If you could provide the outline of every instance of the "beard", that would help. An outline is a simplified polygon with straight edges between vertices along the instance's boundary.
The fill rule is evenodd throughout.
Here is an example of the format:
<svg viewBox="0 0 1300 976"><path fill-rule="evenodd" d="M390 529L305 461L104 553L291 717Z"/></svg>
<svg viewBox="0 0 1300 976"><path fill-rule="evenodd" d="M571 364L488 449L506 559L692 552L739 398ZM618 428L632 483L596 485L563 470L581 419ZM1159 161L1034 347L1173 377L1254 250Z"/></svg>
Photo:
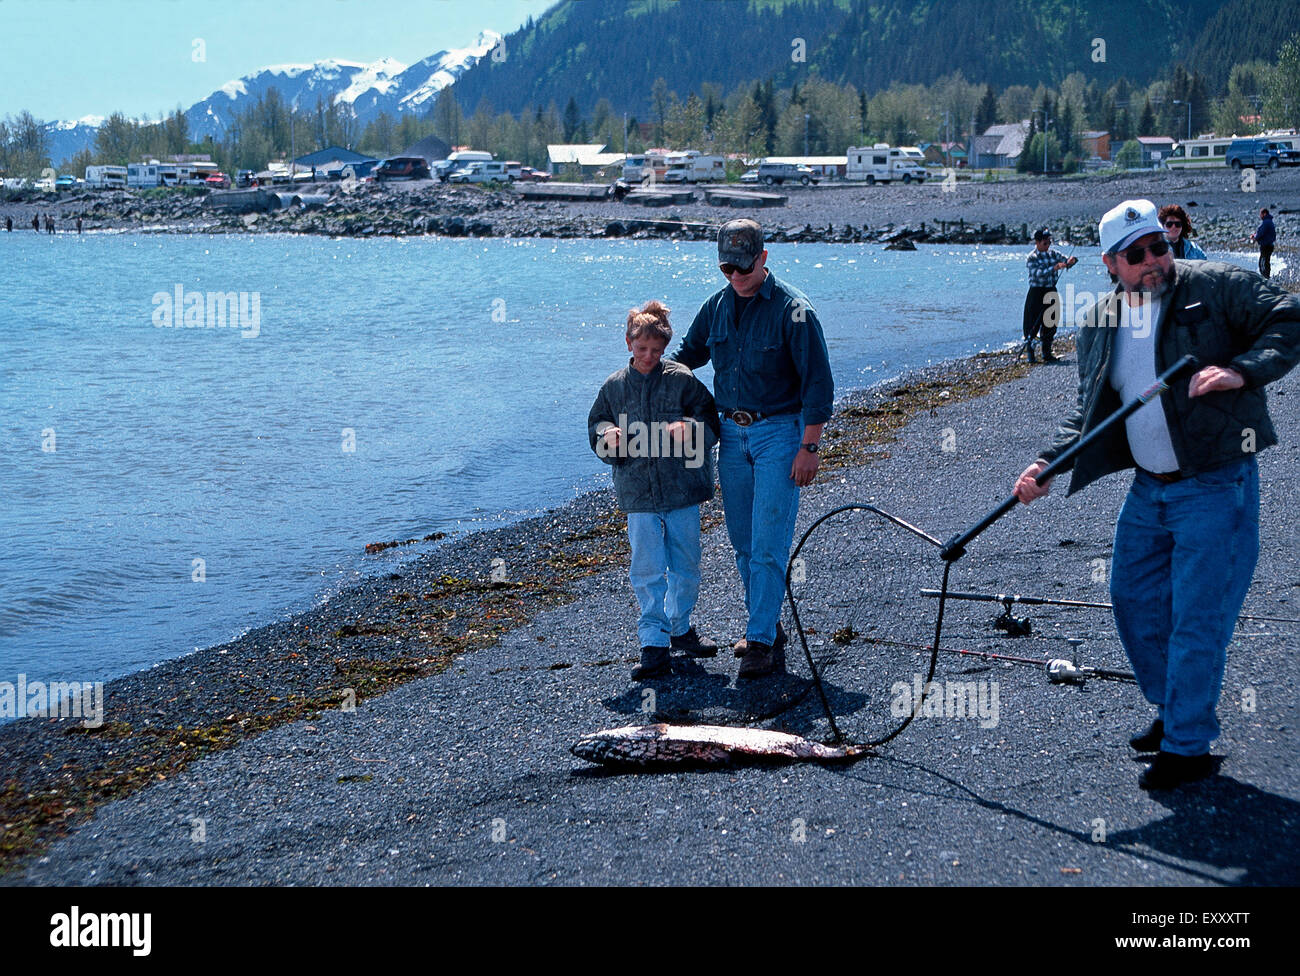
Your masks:
<svg viewBox="0 0 1300 976"><path fill-rule="evenodd" d="M1152 300L1160 298L1172 288L1176 275L1174 267L1171 265L1168 269L1158 268L1142 276L1136 287L1127 290L1142 294L1146 300Z"/></svg>

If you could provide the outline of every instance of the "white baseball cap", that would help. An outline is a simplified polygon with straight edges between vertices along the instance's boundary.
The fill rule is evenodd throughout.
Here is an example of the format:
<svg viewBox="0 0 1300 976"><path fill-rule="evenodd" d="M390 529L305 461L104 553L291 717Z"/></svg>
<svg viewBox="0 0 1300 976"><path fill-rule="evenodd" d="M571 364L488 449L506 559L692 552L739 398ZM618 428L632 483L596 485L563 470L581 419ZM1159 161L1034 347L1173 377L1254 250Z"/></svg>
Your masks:
<svg viewBox="0 0 1300 976"><path fill-rule="evenodd" d="M1152 202L1143 199L1125 201L1106 213L1099 223L1099 238L1103 253L1114 254L1138 239L1149 234L1164 234L1164 230L1159 221L1157 208Z"/></svg>

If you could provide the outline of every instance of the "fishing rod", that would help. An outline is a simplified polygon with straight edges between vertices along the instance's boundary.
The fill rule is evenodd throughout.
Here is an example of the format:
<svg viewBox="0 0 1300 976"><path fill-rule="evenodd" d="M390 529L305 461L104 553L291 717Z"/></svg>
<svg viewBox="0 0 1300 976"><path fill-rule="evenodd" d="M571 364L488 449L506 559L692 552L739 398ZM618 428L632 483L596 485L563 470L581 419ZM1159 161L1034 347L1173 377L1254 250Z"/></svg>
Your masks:
<svg viewBox="0 0 1300 976"><path fill-rule="evenodd" d="M1150 387L1117 410L1063 452L1033 479L1040 487L1058 473L1069 467L1080 453L1116 425L1167 390L1174 381L1198 365L1197 359L1188 353L1162 373ZM1020 502L1014 492L967 530L955 536L942 546L939 554L944 561L951 562L961 558L969 544Z"/></svg>
<svg viewBox="0 0 1300 976"><path fill-rule="evenodd" d="M1074 660L1059 658L1046 660L963 648L942 647L938 650L952 654L977 657L989 660L1030 665L1046 669L1050 680L1054 683L1081 683L1091 677L1131 682L1137 680L1133 673L1077 664ZM868 638L862 638L868 643L887 645L923 650L930 650L929 646L883 638ZM1077 639L1067 639L1075 648L1082 642Z"/></svg>
<svg viewBox="0 0 1300 976"><path fill-rule="evenodd" d="M1081 609L1114 609L1111 603L1070 600L1019 595L997 594L996 595L965 592L950 592L946 595L948 599L999 603L1009 610L1010 606L1016 604L1071 607ZM1285 623L1300 623L1300 618L1292 618L1265 616L1241 613L1237 619ZM942 595L938 589L922 588L919 594L924 597L936 598Z"/></svg>
<svg viewBox="0 0 1300 976"><path fill-rule="evenodd" d="M1013 494L975 524L944 543L928 533L872 505L864 504L841 506L817 519L805 532L789 558L785 575L786 593L790 603L794 623L822 705L836 742L842 742L843 738L828 700L801 621L792 587L792 577L798 555L814 532L827 520L846 511L867 511L880 517L937 547L944 566L927 676L911 712L891 732L865 745L884 744L899 735L921 711L926 692L933 680L940 648L950 573L953 563L965 554L967 546L1018 503L1017 495ZM1151 386L1085 434L1035 477L1039 486L1072 463L1080 453L1106 434L1117 424L1168 389L1171 383L1199 364L1194 356L1185 355L1161 374ZM1070 680L1088 673L1072 662L1060 659L1055 672ZM1100 670L1094 669L1099 678Z"/></svg>

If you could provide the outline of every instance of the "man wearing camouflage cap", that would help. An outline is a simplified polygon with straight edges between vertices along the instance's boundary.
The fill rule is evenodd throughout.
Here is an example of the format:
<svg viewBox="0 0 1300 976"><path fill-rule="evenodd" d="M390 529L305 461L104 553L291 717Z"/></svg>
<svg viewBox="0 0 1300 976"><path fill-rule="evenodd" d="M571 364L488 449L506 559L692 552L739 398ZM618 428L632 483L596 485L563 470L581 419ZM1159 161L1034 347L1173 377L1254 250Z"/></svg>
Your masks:
<svg viewBox="0 0 1300 976"><path fill-rule="evenodd" d="M692 369L713 362L715 397L722 419L718 467L728 531L745 591L748 621L744 639L737 644L741 678L754 678L783 670L785 636L780 627L785 572L798 508L799 488L810 484L817 473L822 426L831 418L834 392L827 348L820 323L807 297L766 270L767 253L760 225L750 219L726 222L718 235L718 263L729 284L704 302L673 358Z"/></svg>

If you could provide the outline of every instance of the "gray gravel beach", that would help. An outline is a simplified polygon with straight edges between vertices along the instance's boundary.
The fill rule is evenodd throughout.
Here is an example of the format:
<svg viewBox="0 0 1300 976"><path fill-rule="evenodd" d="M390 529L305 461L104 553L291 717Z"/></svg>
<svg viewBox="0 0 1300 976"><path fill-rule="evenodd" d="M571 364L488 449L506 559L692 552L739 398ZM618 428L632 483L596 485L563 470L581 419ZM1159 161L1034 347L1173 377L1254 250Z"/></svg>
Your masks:
<svg viewBox="0 0 1300 976"><path fill-rule="evenodd" d="M635 656L634 602L613 532L582 542L593 572L568 583L577 599L540 612L493 644L458 651L449 666L345 710L320 710L199 760L145 789L97 808L93 817L4 879L7 884L60 885L788 884L1015 885L1275 885L1300 883L1300 854L1290 840L1300 822L1295 624L1242 621L1232 645L1220 708L1219 774L1172 793L1145 794L1135 784L1142 767L1125 743L1152 715L1134 685L1097 680L1080 687L1050 685L1040 669L940 655L936 679L998 683L998 722L921 717L877 755L844 767L793 765L614 773L588 766L567 751L580 734L660 717L735 724L751 719L788 687L736 687L736 661L727 650L652 684L654 702L627 676ZM1073 356L970 398L920 412L870 464L825 472L803 496L799 530L838 505L867 500L945 539L1000 502L1074 397ZM1068 500L1062 483L1047 501L1011 513L979 539L953 570L953 588L1106 600L1094 567L1109 556L1111 530L1130 476L1113 476ZM1270 404L1283 444L1262 454L1262 553L1246 612L1300 618L1300 570L1296 542L1300 471L1300 382L1294 374L1270 387ZM994 636L988 604L950 605L949 635L1014 654L1065 656L1064 637L1083 636L1082 661L1126 670L1108 614L1028 607L1036 637L1020 641ZM530 560L548 558L543 534L611 521L608 495L591 495L516 535L481 533L458 576L484 580L492 556L507 558L512 578L531 578ZM743 609L725 530L714 526L705 537L704 584L696 620L703 634L727 644L743 632ZM134 679L136 722L156 708L160 726L190 708L216 717L227 702L204 703L199 664ZM852 572L821 583L810 561L807 593L871 594L874 556L862 535L837 532L833 550ZM345 597L360 619L398 592L438 584L437 549L401 579L380 579ZM813 695L763 724L824 739L830 730ZM312 625L306 615L248 637L255 647L289 647L293 629ZM852 395L839 409L888 410L888 390ZM0 735L0 755L21 756L11 728ZM322 612L320 627L351 618L334 606ZM808 669L791 647L792 689ZM159 696L187 686L193 701Z"/></svg>
<svg viewBox="0 0 1300 976"><path fill-rule="evenodd" d="M358 237L423 235L574 238L625 237L709 238L718 224L743 213L756 215L774 241L882 241L904 236L919 242L1025 243L1038 225L1052 226L1058 242L1095 243L1097 222L1105 211L1123 199L1139 197L1185 206L1203 247L1247 251L1261 205L1275 213L1281 256L1295 246L1295 216L1300 210L1300 168L1259 172L1254 192L1243 192L1240 177L1231 171L1143 171L1053 179L961 180L949 187L934 179L921 185L867 185L837 181L816 186L773 187L789 198L785 206L757 211L708 206L699 186L695 203L649 208L627 202L528 202L513 189L441 185L428 181L361 185L347 191L338 183L308 184L293 192L331 195L323 208L255 214L224 214L211 210L204 194L79 191L0 204L0 213L14 216L17 234L26 232L33 213L52 213L63 232L81 215L86 229L216 233L303 233Z"/></svg>

